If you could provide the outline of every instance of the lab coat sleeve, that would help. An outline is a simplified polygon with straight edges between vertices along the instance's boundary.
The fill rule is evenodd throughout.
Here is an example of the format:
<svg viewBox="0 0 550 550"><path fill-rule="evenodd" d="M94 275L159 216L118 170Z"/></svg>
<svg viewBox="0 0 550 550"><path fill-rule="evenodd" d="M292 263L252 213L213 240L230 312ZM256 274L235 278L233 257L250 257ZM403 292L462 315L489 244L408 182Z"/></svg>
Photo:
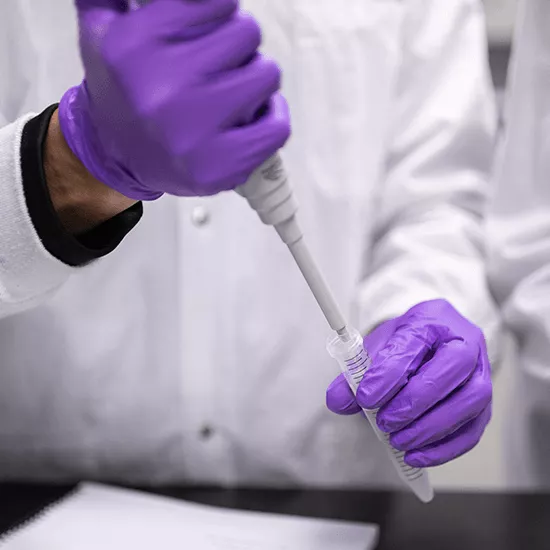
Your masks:
<svg viewBox="0 0 550 550"><path fill-rule="evenodd" d="M521 371L525 374L524 381L528 386L529 406L550 409L550 122L550 37L548 23L550 19L550 4L545 1L522 1L509 77L509 90L505 112L505 136L499 151L495 173L495 190L488 214L489 276L492 290L502 309L506 332L513 334L519 346Z"/></svg>
<svg viewBox="0 0 550 550"><path fill-rule="evenodd" d="M57 108L53 105L37 116L26 116L0 130L0 317L32 307L48 297L59 288L76 268L80 268L114 251L139 221L143 212L142 204L138 203L77 237L67 231L59 219L51 201L43 167L42 153L47 135L51 117Z"/></svg>
<svg viewBox="0 0 550 550"><path fill-rule="evenodd" d="M19 312L38 304L49 296L66 281L72 270L69 266L49 254L43 245L35 229L28 212L24 192L20 159L21 138L25 125L33 116L29 115L18 119L13 123L0 128L0 317Z"/></svg>
<svg viewBox="0 0 550 550"><path fill-rule="evenodd" d="M482 5L476 0L410 0L405 3L407 12L403 26L402 63L396 85L392 128L389 142L385 176L381 182L380 200L369 266L359 290L359 307L360 327L367 332L384 320L400 315L417 303L436 298L447 299L465 316L483 328L492 360L498 360L499 321L486 279L483 220L486 204L496 127L496 108L488 64L486 35Z"/></svg>

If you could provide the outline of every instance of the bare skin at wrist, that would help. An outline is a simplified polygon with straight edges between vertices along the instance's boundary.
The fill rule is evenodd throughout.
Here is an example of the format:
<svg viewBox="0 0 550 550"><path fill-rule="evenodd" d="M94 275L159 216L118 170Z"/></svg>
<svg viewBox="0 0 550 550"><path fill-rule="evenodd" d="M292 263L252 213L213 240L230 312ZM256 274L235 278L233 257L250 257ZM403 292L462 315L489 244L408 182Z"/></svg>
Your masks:
<svg viewBox="0 0 550 550"><path fill-rule="evenodd" d="M60 128L57 111L51 119L46 140L44 154L44 168L48 187L51 199L60 221L67 231L75 235L83 233L90 230L132 206L138 202L115 191L93 177L80 162L67 145Z"/></svg>

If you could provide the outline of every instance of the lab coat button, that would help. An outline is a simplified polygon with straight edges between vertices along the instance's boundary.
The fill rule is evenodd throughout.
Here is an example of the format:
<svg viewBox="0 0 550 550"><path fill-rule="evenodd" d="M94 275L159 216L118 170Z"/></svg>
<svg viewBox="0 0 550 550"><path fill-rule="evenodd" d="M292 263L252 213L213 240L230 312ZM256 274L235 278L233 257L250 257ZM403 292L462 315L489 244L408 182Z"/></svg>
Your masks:
<svg viewBox="0 0 550 550"><path fill-rule="evenodd" d="M200 431L200 435L201 439L206 440L211 438L214 433L214 431L210 426L206 425L205 424Z"/></svg>
<svg viewBox="0 0 550 550"><path fill-rule="evenodd" d="M200 206L196 206L192 211L191 216L191 220L193 224L197 227L203 226L209 222L210 216L208 211L204 207Z"/></svg>

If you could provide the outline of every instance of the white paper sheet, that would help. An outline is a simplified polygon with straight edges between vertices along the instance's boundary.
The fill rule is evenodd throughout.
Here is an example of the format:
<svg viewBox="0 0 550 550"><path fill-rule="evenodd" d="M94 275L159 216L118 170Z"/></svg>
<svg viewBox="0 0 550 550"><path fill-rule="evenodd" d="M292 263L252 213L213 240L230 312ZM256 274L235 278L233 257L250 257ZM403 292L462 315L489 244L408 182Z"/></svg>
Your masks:
<svg viewBox="0 0 550 550"><path fill-rule="evenodd" d="M85 484L73 495L54 506L41 517L0 542L0 548L11 550L184 550L373 550L377 542L378 528L371 525L228 510L94 484Z"/></svg>

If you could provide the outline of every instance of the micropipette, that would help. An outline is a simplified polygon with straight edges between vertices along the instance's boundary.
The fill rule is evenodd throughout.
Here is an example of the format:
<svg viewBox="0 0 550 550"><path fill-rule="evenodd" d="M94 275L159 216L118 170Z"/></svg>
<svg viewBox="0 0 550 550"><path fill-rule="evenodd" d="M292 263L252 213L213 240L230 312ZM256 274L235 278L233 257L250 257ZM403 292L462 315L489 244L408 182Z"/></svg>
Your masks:
<svg viewBox="0 0 550 550"><path fill-rule="evenodd" d="M247 199L248 203L258 214L262 222L275 228L280 237L288 247L331 328L338 334L328 342L327 348L331 356L336 359L353 392L357 390L358 385L372 362L363 346L363 341L358 331L348 325L322 274L309 250L296 216L298 205L295 199L280 154L275 154L252 174L248 181L237 189L238 193ZM393 464L402 479L422 502L429 502L433 497L433 491L426 470L409 467L404 461L404 454L391 446L388 435L379 430L376 421L376 411L363 410L378 438L385 447Z"/></svg>

